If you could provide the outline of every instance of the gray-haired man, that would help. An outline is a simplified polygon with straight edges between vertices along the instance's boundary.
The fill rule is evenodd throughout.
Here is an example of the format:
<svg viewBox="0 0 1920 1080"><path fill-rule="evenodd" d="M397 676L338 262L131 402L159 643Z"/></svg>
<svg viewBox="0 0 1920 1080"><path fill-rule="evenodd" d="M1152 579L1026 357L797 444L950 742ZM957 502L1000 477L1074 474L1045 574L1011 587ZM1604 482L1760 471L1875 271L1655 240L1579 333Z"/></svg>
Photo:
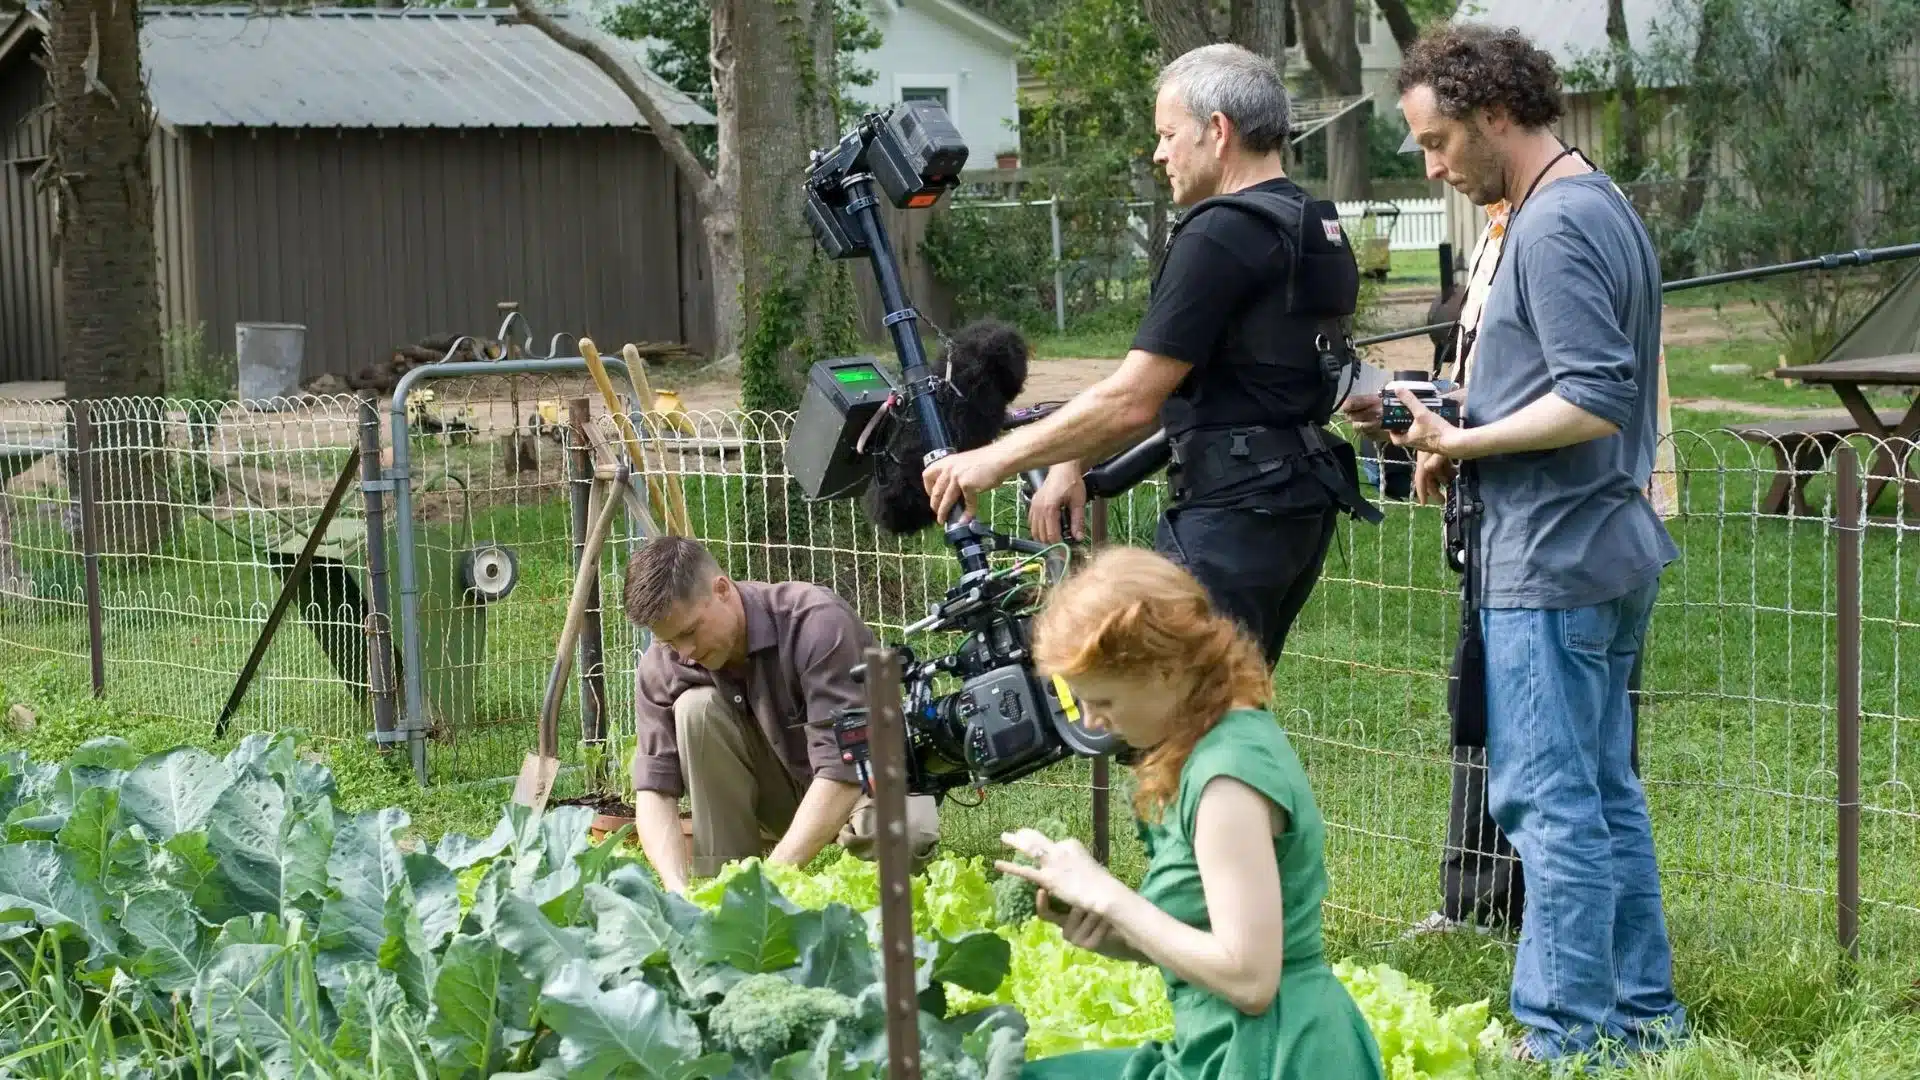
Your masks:
<svg viewBox="0 0 1920 1080"><path fill-rule="evenodd" d="M937 515L1027 469L1053 466L1030 511L1031 532L1043 542L1059 540L1061 510L1068 509L1077 533L1086 502L1083 469L1164 426L1173 449L1172 500L1160 523L1155 548L1184 565L1260 641L1271 666L1318 578L1340 508L1379 520L1360 494L1354 450L1322 427L1333 400L1322 344L1339 345L1358 298L1358 268L1332 203L1317 200L1284 174L1281 155L1291 125L1288 95L1274 63L1235 44L1197 47L1172 62L1159 75L1155 117L1159 140L1153 159L1165 168L1175 204L1192 208L1176 226L1155 277L1146 316L1121 367L1047 418L980 449L939 458L924 476Z"/></svg>

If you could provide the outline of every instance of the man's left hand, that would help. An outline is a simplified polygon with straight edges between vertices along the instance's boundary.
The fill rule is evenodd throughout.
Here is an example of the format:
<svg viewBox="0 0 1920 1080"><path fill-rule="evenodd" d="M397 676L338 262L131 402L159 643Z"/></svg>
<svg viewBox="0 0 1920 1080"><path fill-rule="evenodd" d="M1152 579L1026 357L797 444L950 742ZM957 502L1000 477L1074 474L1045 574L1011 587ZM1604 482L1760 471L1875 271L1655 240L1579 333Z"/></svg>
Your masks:
<svg viewBox="0 0 1920 1080"><path fill-rule="evenodd" d="M1397 398L1411 411L1413 419L1407 430L1400 432L1387 432L1395 445L1456 460L1460 459L1462 430L1428 409L1407 388L1396 389Z"/></svg>
<svg viewBox="0 0 1920 1080"><path fill-rule="evenodd" d="M969 518L977 512L976 495L996 487L1011 474L998 459L991 445L969 451L952 453L936 461L923 471L923 483L938 522L944 524L953 506L964 501Z"/></svg>

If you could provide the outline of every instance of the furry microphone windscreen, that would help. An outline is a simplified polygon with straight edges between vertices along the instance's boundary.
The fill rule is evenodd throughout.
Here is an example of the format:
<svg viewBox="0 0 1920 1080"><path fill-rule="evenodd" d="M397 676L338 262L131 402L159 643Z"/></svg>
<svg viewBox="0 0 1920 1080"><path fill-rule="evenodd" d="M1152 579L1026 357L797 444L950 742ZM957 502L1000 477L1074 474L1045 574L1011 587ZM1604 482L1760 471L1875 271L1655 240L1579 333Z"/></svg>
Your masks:
<svg viewBox="0 0 1920 1080"><path fill-rule="evenodd" d="M1028 370L1028 345L1015 328L994 320L980 320L959 328L950 337L944 354L930 366L946 379L936 398L936 406L956 450L970 450L986 445L1001 433L1007 409L1023 390ZM872 479L863 501L870 520L882 531L895 535L912 534L936 523L922 480L928 440L915 409L905 407L890 414L883 448L875 454Z"/></svg>

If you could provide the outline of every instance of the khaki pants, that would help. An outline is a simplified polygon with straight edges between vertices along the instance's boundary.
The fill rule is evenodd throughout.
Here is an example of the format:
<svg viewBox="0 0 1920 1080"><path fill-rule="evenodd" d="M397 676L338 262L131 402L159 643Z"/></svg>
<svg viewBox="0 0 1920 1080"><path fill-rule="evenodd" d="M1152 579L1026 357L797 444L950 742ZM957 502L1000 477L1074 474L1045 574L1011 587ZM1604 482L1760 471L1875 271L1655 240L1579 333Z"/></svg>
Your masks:
<svg viewBox="0 0 1920 1080"><path fill-rule="evenodd" d="M674 703L678 749L692 816L691 875L712 878L726 862L764 855L790 825L806 790L777 758L767 740L742 707L737 707L715 687L699 687L684 692ZM932 859L939 835L937 809L930 795L908 798L907 842L914 870L920 870ZM870 797L862 795L836 841L852 855L869 860L874 857L875 817Z"/></svg>

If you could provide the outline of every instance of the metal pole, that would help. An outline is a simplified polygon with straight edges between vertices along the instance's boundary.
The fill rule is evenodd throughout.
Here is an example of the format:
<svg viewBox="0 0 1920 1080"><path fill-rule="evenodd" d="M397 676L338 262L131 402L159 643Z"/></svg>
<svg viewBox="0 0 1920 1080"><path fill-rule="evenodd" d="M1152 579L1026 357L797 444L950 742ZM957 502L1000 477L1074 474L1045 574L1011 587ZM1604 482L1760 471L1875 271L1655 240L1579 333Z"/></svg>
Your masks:
<svg viewBox="0 0 1920 1080"><path fill-rule="evenodd" d="M1048 199L1051 234L1051 251L1054 264L1053 281L1056 331L1064 333L1064 272L1062 264L1063 248L1061 226L1058 207L1058 195Z"/></svg>
<svg viewBox="0 0 1920 1080"><path fill-rule="evenodd" d="M892 650L872 646L865 651L872 787L876 822L875 848L880 892L882 963L890 1080L920 1080L918 1013L908 851L906 841L906 752L900 659Z"/></svg>
<svg viewBox="0 0 1920 1080"><path fill-rule="evenodd" d="M1110 856L1110 771L1111 763L1109 755L1100 755L1092 761L1092 855L1103 865L1109 864ZM1087 519L1090 544L1096 548L1104 545L1108 539L1108 517L1109 505L1107 499L1092 499L1088 504Z"/></svg>
<svg viewBox="0 0 1920 1080"><path fill-rule="evenodd" d="M81 532L93 696L97 698L104 695L104 644L103 611L99 572L100 542L91 410L89 401L80 400L73 403L81 524Z"/></svg>
<svg viewBox="0 0 1920 1080"><path fill-rule="evenodd" d="M590 583L579 643L582 737L587 744L599 744L605 739L604 711L605 696L600 584L597 573ZM595 471L589 428L592 421L590 400L583 395L569 400L569 416L572 444L569 449L571 480L569 487L572 524L574 567L577 573L586 544Z"/></svg>
<svg viewBox="0 0 1920 1080"><path fill-rule="evenodd" d="M1837 823L1838 843L1837 926L1839 946L1851 956L1858 959L1859 867L1860 850L1861 656L1861 551L1864 522L1857 450L1850 444L1842 444L1836 455L1838 513L1836 521L1837 613L1836 623L1838 772Z"/></svg>
<svg viewBox="0 0 1920 1080"><path fill-rule="evenodd" d="M376 747L383 754L395 740L396 706L389 573L386 545L386 494L392 486L382 478L377 392L363 389L359 394L361 485L365 502L369 608L365 632L369 647L368 671L373 708Z"/></svg>

